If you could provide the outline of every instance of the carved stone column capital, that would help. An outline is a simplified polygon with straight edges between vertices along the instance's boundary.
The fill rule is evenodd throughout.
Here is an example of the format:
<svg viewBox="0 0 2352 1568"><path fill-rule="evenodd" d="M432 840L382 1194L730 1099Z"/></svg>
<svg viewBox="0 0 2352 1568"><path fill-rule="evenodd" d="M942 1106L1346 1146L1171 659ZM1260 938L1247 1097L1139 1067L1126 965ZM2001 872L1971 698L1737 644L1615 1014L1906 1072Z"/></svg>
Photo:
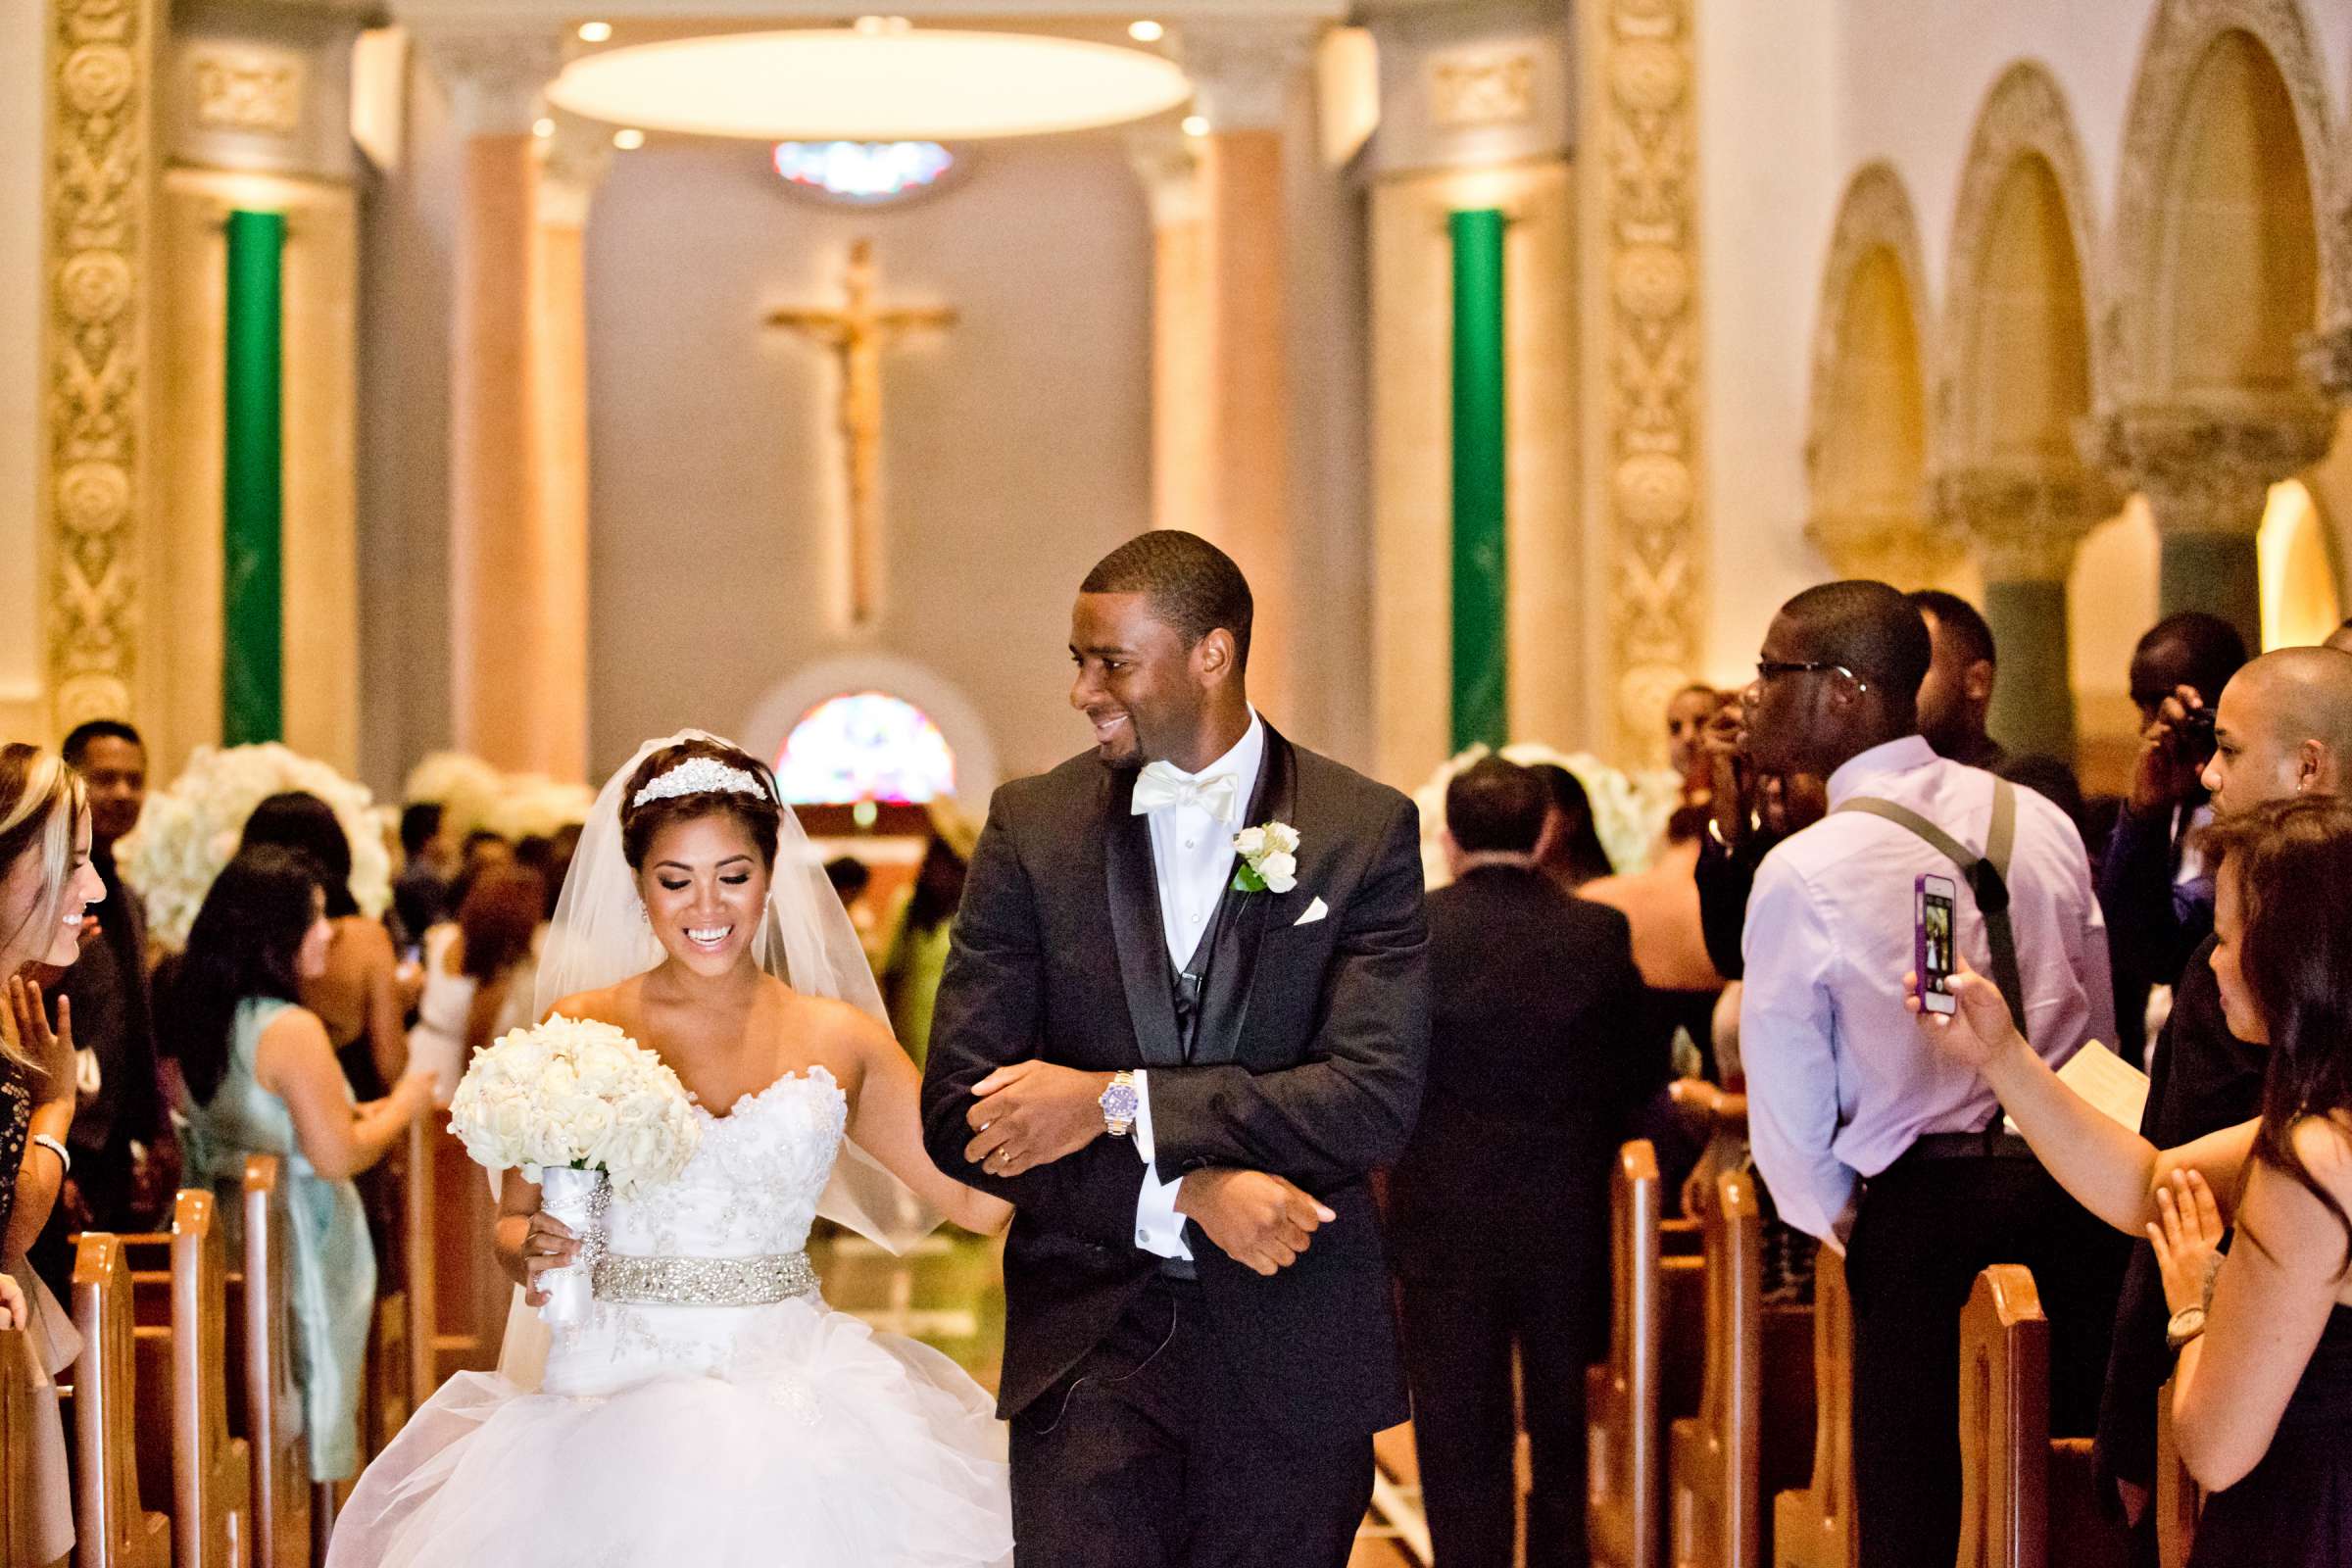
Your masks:
<svg viewBox="0 0 2352 1568"><path fill-rule="evenodd" d="M2310 334L2301 343L2301 365L2307 379L2321 396L2335 405L2352 408L2352 319L2347 319L2330 330Z"/></svg>
<svg viewBox="0 0 2352 1568"><path fill-rule="evenodd" d="M537 209L542 222L577 228L584 227L593 196L611 165L613 149L608 127L568 116L556 116L556 132L543 142Z"/></svg>
<svg viewBox="0 0 2352 1568"><path fill-rule="evenodd" d="M542 95L563 66L563 43L559 34L545 29L437 26L418 34L419 51L434 75L449 89L456 126L466 136L526 133L542 113Z"/></svg>
<svg viewBox="0 0 2352 1568"><path fill-rule="evenodd" d="M1198 141L1163 123L1128 131L1125 140L1128 157L1145 191L1155 231L1201 218L1204 214Z"/></svg>
<svg viewBox="0 0 2352 1568"><path fill-rule="evenodd" d="M1805 538L1824 555L1839 577L1875 579L1907 588L1936 580L1964 553L1964 540L1930 518L1905 511L1826 510L1818 512L1805 523Z"/></svg>
<svg viewBox="0 0 2352 1568"><path fill-rule="evenodd" d="M2082 537L2121 507L2122 493L2104 474L2074 465L2049 468L1981 465L1945 470L1931 481L1931 506L1943 530L1975 544L1986 581L2066 582Z"/></svg>
<svg viewBox="0 0 2352 1568"><path fill-rule="evenodd" d="M1280 128L1291 90L1304 73L1325 24L1315 20L1221 18L1185 23L1178 38L1177 54L1194 85L1196 106L1216 131Z"/></svg>
<svg viewBox="0 0 2352 1568"><path fill-rule="evenodd" d="M2127 407L2093 423L2085 433L2086 455L2120 482L2146 495L2161 533L2251 536L2259 529L2271 485L2298 473L2325 456L2333 437L2333 413L2315 401L2243 409L2177 405Z"/></svg>

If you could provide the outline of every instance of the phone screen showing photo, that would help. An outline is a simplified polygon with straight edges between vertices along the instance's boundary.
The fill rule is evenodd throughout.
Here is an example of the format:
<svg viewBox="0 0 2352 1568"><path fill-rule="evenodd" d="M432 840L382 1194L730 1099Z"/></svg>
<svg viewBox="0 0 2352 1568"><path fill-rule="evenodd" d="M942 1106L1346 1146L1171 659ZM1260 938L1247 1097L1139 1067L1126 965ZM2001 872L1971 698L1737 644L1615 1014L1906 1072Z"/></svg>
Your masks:
<svg viewBox="0 0 2352 1568"><path fill-rule="evenodd" d="M1921 875L1915 886L1915 956L1923 1008L1931 1012L1949 1013L1956 1009L1956 1002L1949 992L1946 983L1957 967L1955 948L1955 885L1950 878Z"/></svg>

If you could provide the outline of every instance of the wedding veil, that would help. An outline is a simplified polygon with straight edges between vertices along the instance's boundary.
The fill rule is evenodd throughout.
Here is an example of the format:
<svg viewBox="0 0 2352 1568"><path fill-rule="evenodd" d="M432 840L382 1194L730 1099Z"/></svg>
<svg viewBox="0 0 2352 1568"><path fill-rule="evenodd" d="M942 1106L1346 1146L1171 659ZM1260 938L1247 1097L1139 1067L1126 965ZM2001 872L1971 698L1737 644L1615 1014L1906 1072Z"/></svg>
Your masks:
<svg viewBox="0 0 2352 1568"><path fill-rule="evenodd" d="M701 730L690 729L646 743L609 778L592 807L564 881L538 966L533 998L533 1018L544 1018L564 997L609 987L660 965L665 954L643 916L635 874L625 860L621 825L622 796L638 768L652 754L688 740L734 744ZM791 808L780 801L779 840L767 903L752 947L756 962L799 993L847 1001L888 1026L884 1005L857 934L823 870L819 855ZM899 1254L936 1227L939 1217L879 1163L845 1137L816 1212ZM544 1359L547 1330L519 1304L511 1316L500 1368L520 1383L533 1384Z"/></svg>

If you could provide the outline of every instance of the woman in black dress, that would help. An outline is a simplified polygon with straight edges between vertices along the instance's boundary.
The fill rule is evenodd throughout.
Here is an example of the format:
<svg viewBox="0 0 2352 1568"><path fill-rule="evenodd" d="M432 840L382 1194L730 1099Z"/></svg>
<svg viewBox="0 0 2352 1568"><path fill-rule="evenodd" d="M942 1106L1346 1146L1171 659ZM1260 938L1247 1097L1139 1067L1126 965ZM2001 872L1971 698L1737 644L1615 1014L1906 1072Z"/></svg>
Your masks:
<svg viewBox="0 0 2352 1568"><path fill-rule="evenodd" d="M24 972L36 965L64 968L75 959L84 910L105 892L90 859L91 824L86 798L77 776L56 754L13 743L0 748L0 1324L31 1330L24 1342L34 1361L36 1396L50 1407L31 1432L37 1516L21 1523L34 1561L61 1557L73 1544L64 1439L51 1380L79 1350L68 1317L26 1265L24 1252L43 1228L64 1182L76 1089L70 1012L61 1001L54 1029L44 1009L40 987Z"/></svg>
<svg viewBox="0 0 2352 1568"><path fill-rule="evenodd" d="M2271 1050L2260 1118L2162 1152L2069 1091L2018 1036L1995 987L1973 973L1956 979L1957 1015L1923 1025L1954 1056L1981 1070L2046 1168L2087 1208L2156 1247L2180 1356L2173 1384L2174 1426L2183 1463L2207 1494L2190 1567L2352 1568L2352 803L2298 797L2229 816L2206 835L2209 863L2218 864L2214 973L2230 1032Z"/></svg>

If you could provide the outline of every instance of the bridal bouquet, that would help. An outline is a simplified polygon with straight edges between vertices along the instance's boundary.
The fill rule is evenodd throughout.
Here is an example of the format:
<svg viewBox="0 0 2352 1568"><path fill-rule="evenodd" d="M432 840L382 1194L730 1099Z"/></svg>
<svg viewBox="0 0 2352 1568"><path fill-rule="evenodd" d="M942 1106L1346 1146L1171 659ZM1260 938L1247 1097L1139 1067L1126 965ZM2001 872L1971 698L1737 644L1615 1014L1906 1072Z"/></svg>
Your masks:
<svg viewBox="0 0 2352 1568"><path fill-rule="evenodd" d="M518 1168L542 1187L542 1207L582 1239L580 1262L540 1277L550 1298L541 1315L552 1324L575 1323L586 1315L595 1262L602 1252L601 1219L612 1193L631 1194L676 1177L696 1151L700 1133L686 1090L670 1067L612 1024L558 1016L532 1028L514 1030L475 1054L451 1102L451 1128L474 1160L492 1169Z"/></svg>

